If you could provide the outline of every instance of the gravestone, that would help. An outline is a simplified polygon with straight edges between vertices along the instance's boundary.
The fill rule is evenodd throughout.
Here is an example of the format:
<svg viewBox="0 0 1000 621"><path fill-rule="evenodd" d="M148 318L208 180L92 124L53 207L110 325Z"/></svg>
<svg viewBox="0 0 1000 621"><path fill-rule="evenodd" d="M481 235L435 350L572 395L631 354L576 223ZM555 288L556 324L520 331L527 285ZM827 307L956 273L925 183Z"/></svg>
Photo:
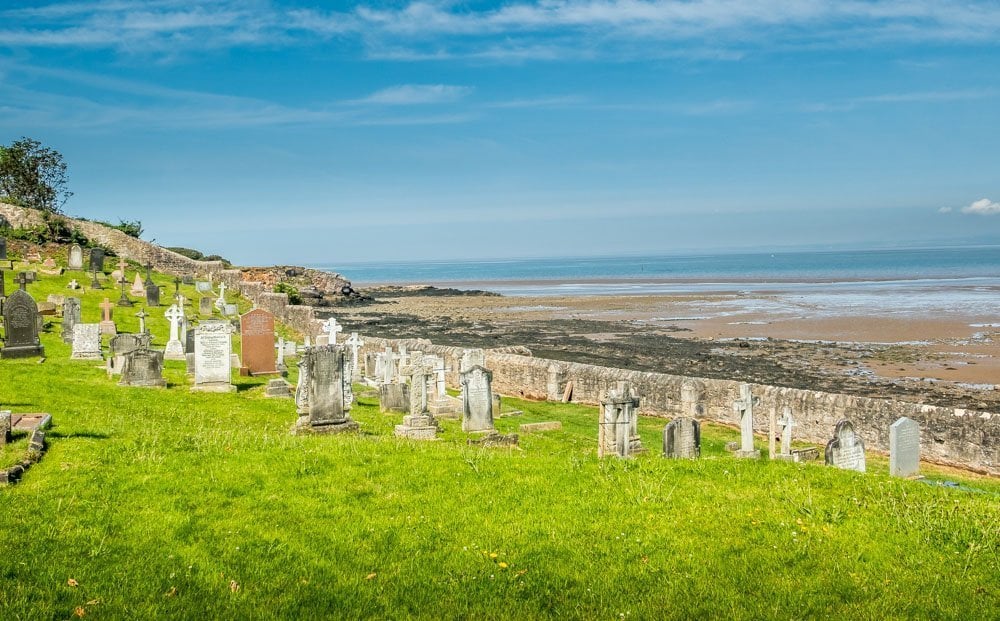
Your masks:
<svg viewBox="0 0 1000 621"><path fill-rule="evenodd" d="M82 270L84 265L84 261L82 248L77 244L73 244L70 248L68 256L67 268L71 270Z"/></svg>
<svg viewBox="0 0 1000 621"><path fill-rule="evenodd" d="M780 451L773 458L783 461L799 461L799 457L791 450L792 429L796 424L793 419L791 413L791 408L786 405L783 409L783 417L776 422L781 428L781 442Z"/></svg>
<svg viewBox="0 0 1000 621"><path fill-rule="evenodd" d="M213 311L213 299L210 297L201 297L199 303L199 314L208 316L212 315Z"/></svg>
<svg viewBox="0 0 1000 621"><path fill-rule="evenodd" d="M146 289L140 274L137 272L134 280L130 290L131 295L140 296L146 295L145 294Z"/></svg>
<svg viewBox="0 0 1000 621"><path fill-rule="evenodd" d="M321 326L322 331L326 334L329 345L337 345L337 334L343 331L343 327L338 323L334 317L329 317Z"/></svg>
<svg viewBox="0 0 1000 621"><path fill-rule="evenodd" d="M637 429L639 398L632 394L630 384L626 381L618 381L616 388L605 391L600 395L600 411L598 457L602 458L609 453L623 459L644 452Z"/></svg>
<svg viewBox="0 0 1000 621"><path fill-rule="evenodd" d="M165 314L165 318L170 322L169 333L169 338L165 348L164 358L171 360L184 360L184 344L181 342L179 333L180 323L184 318L183 311L175 304L169 307Z"/></svg>
<svg viewBox="0 0 1000 621"><path fill-rule="evenodd" d="M889 470L891 476L902 477L909 477L917 475L919 471L920 443L920 427L918 423L906 417L901 417L889 426Z"/></svg>
<svg viewBox="0 0 1000 621"><path fill-rule="evenodd" d="M683 459L696 459L700 457L700 423L696 419L686 416L675 419L665 426L663 437L663 456L668 458Z"/></svg>
<svg viewBox="0 0 1000 621"><path fill-rule="evenodd" d="M220 292L218 297L214 303L215 308L220 311L224 311L226 305L225 294L226 289L226 285L224 282L220 284Z"/></svg>
<svg viewBox="0 0 1000 621"><path fill-rule="evenodd" d="M408 388L405 384L395 383L384 383L379 385L379 392L380 410L382 413L391 412L409 412L409 392Z"/></svg>
<svg viewBox="0 0 1000 621"><path fill-rule="evenodd" d="M5 346L0 351L0 358L6 359L39 356L44 356L44 349L39 340L39 321L38 308L33 298L23 288L14 291L5 300L3 307L3 313L6 338Z"/></svg>
<svg viewBox="0 0 1000 621"><path fill-rule="evenodd" d="M0 261L8 261L7 252L7 239L0 237Z"/></svg>
<svg viewBox="0 0 1000 621"><path fill-rule="evenodd" d="M79 298L70 297L64 299L63 305L61 338L66 343L73 343L73 330L75 325L81 321L81 303Z"/></svg>
<svg viewBox="0 0 1000 621"><path fill-rule="evenodd" d="M733 403L734 410L740 415L741 440L740 449L734 452L737 458L751 458L755 459L760 457L760 451L754 448L753 423L753 406L759 404L759 399L753 396L750 384L740 384L740 398Z"/></svg>
<svg viewBox="0 0 1000 621"><path fill-rule="evenodd" d="M230 317L236 317L239 313L237 304L232 304L226 303L223 308L223 315Z"/></svg>
<svg viewBox="0 0 1000 621"><path fill-rule="evenodd" d="M461 379L463 412L462 429L466 432L480 432L494 430L493 409L493 399L491 387L492 379L492 373L479 365L475 365L461 373Z"/></svg>
<svg viewBox="0 0 1000 621"><path fill-rule="evenodd" d="M232 345L231 340L232 327L227 321L202 321L195 332L195 346L194 350L195 366L195 382L191 389L193 391L218 392L230 392L236 390L231 381L231 371L230 362Z"/></svg>
<svg viewBox="0 0 1000 621"><path fill-rule="evenodd" d="M827 465L831 465L843 469L854 470L860 472L866 472L866 462L863 441L856 434L851 421L844 419L837 423L833 438L826 444L825 460Z"/></svg>
<svg viewBox="0 0 1000 621"><path fill-rule="evenodd" d="M104 334L113 335L117 333L117 328L115 323L112 318L113 317L112 312L114 305L110 302L108 298L104 298L103 302L98 306L102 309L103 315L100 324L101 333Z"/></svg>
<svg viewBox="0 0 1000 621"><path fill-rule="evenodd" d="M359 336L357 332L352 332L350 336L345 342L350 349L351 355L352 381L360 381L363 374L359 366L359 359L358 352L360 348L364 346L364 342Z"/></svg>
<svg viewBox="0 0 1000 621"><path fill-rule="evenodd" d="M120 386L144 387L165 387L166 383L162 376L163 364L163 353L145 348L139 348L124 355L124 361L121 372Z"/></svg>
<svg viewBox="0 0 1000 621"><path fill-rule="evenodd" d="M92 248L90 252L90 262L88 271L93 272L103 272L105 256L104 250L99 248Z"/></svg>
<svg viewBox="0 0 1000 621"><path fill-rule="evenodd" d="M146 301L146 305L149 307L156 307L160 306L160 288L154 283L150 283L145 287Z"/></svg>
<svg viewBox="0 0 1000 621"><path fill-rule="evenodd" d="M460 373L463 373L467 370L475 366L480 366L485 368L486 363L484 350L480 349L467 349L464 350L460 360Z"/></svg>
<svg viewBox="0 0 1000 621"><path fill-rule="evenodd" d="M403 418L403 423L394 427L394 435L416 440L435 440L438 429L437 422L428 410L428 380L431 376L431 369L423 364L422 358L416 358L413 364L401 369L401 373L410 375L409 414Z"/></svg>
<svg viewBox="0 0 1000 621"><path fill-rule="evenodd" d="M241 316L240 320L241 334L241 353L242 363L250 375L274 374L278 373L275 357L275 348L274 315L266 310L258 308L250 311Z"/></svg>
<svg viewBox="0 0 1000 621"><path fill-rule="evenodd" d="M346 353L344 347L334 346L311 347L303 356L303 363L308 369L308 414L301 416L296 424L295 430L322 433L337 433L359 430L359 425L349 417L350 403L345 390L345 375Z"/></svg>
<svg viewBox="0 0 1000 621"><path fill-rule="evenodd" d="M195 284L196 291L200 293L212 293L212 286L210 282L204 281L196 281Z"/></svg>
<svg viewBox="0 0 1000 621"><path fill-rule="evenodd" d="M690 418L698 418L704 416L705 412L704 403L705 387L703 383L699 381L689 379L683 382L681 388L681 404L682 416Z"/></svg>
<svg viewBox="0 0 1000 621"><path fill-rule="evenodd" d="M148 349L151 344L151 336L147 333L134 334L128 333L123 333L112 337L109 343L109 353L106 370L109 376L120 374L124 363L125 355L138 349Z"/></svg>
<svg viewBox="0 0 1000 621"><path fill-rule="evenodd" d="M0 448L9 443L11 438L12 416L12 412L8 410L0 411Z"/></svg>
<svg viewBox="0 0 1000 621"><path fill-rule="evenodd" d="M67 289L68 288L72 290L80 289L81 287L76 279L71 279L67 285ZM2 294L2 287L0 287L0 294Z"/></svg>
<svg viewBox="0 0 1000 621"><path fill-rule="evenodd" d="M184 342L184 351L186 355L194 353L195 342L194 338L195 328L193 327L189 327L186 332Z"/></svg>
<svg viewBox="0 0 1000 621"><path fill-rule="evenodd" d="M292 396L289 383L286 380L278 378L269 380L265 388L265 397L272 398L291 398Z"/></svg>
<svg viewBox="0 0 1000 621"><path fill-rule="evenodd" d="M71 359L96 360L100 360L103 358L101 350L101 336L99 324L93 323L77 323L74 328L73 333L72 348Z"/></svg>

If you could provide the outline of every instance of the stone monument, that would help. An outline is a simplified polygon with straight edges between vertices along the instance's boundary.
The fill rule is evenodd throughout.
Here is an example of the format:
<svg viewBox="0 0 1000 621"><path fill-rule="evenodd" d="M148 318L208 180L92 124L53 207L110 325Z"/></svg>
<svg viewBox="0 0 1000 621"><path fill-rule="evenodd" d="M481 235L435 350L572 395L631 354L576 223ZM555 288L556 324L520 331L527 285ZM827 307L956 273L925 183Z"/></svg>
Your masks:
<svg viewBox="0 0 1000 621"><path fill-rule="evenodd" d="M149 349L151 343L151 339L149 333L130 334L132 333L123 333L112 337L109 343L109 355L107 359L106 371L109 376L117 375L121 373L124 362L125 355L138 349Z"/></svg>
<svg viewBox="0 0 1000 621"><path fill-rule="evenodd" d="M70 248L68 256L67 267L71 270L82 270L84 265L84 261L82 248L77 244L73 244Z"/></svg>
<svg viewBox="0 0 1000 621"><path fill-rule="evenodd" d="M431 370L423 364L422 357L414 360L413 364L407 366L405 370L401 369L401 373L410 375L409 414L403 418L403 423L394 427L394 435L416 440L435 440L438 429L437 422L428 410L428 394L427 389L428 379L431 375Z"/></svg>
<svg viewBox="0 0 1000 621"><path fill-rule="evenodd" d="M463 408L462 430L466 432L482 432L494 430L493 409L493 400L491 387L492 381L492 373L476 363L461 373L462 400Z"/></svg>
<svg viewBox="0 0 1000 621"><path fill-rule="evenodd" d="M64 298L63 307L61 336L64 343L72 343L74 326L81 321L81 307L79 298L72 297Z"/></svg>
<svg viewBox="0 0 1000 621"><path fill-rule="evenodd" d="M306 404L307 413L300 416L295 426L294 431L309 431L317 433L337 433L359 430L359 425L349 417L350 403L345 390L345 375L346 353L344 347L334 346L321 346L311 348L304 353L300 365L306 368L308 400Z"/></svg>
<svg viewBox="0 0 1000 621"><path fill-rule="evenodd" d="M754 448L753 423L753 407L759 403L759 399L752 395L751 386L747 384L740 384L740 398L733 403L734 410L740 415L741 442L740 449L735 452L735 456L739 458L751 458L755 459L760 457L760 451Z"/></svg>
<svg viewBox="0 0 1000 621"><path fill-rule="evenodd" d="M121 372L120 386L147 387L165 387L166 383L162 376L163 362L163 352L140 348L125 354Z"/></svg>
<svg viewBox="0 0 1000 621"><path fill-rule="evenodd" d="M240 320L241 336L241 358L243 367L249 375L278 374L275 356L275 346L274 315L266 310L258 308L250 311L241 316Z"/></svg>
<svg viewBox="0 0 1000 621"><path fill-rule="evenodd" d="M103 301L99 306L103 312L102 320L100 323L101 334L113 335L117 333L117 328L115 323L112 318L113 317L112 313L114 306L107 297Z"/></svg>
<svg viewBox="0 0 1000 621"><path fill-rule="evenodd" d="M5 346L0 351L0 358L7 359L40 356L44 356L44 349L40 342L39 335L40 316L36 302L25 290L26 278L19 278L21 288L16 290L5 299L3 306L4 325L6 333ZM19 276L25 276L22 272Z"/></svg>
<svg viewBox="0 0 1000 621"><path fill-rule="evenodd" d="M698 420L686 416L675 419L665 426L663 437L663 456L668 458L685 459L696 459L700 457L700 424Z"/></svg>
<svg viewBox="0 0 1000 621"><path fill-rule="evenodd" d="M71 359L94 360L100 360L103 358L101 348L101 336L99 324L93 323L79 323L74 327L73 334Z"/></svg>
<svg viewBox="0 0 1000 621"><path fill-rule="evenodd" d="M626 381L619 381L614 389L603 391L600 397L600 408L598 457L602 458L606 455L614 455L620 458L626 458L644 452L637 429L639 398L632 394L630 384Z"/></svg>
<svg viewBox="0 0 1000 621"><path fill-rule="evenodd" d="M181 321L184 319L183 311L175 304L169 307L165 314L165 318L170 322L169 333L169 338L165 348L164 358L170 360L184 360L185 356L184 345L180 339L179 330Z"/></svg>
<svg viewBox="0 0 1000 621"><path fill-rule="evenodd" d="M195 334L194 358L195 362L194 384L190 390L194 391L217 392L231 392L236 390L231 381L230 353L232 348L231 341L232 325L227 321L204 321L199 324Z"/></svg>
<svg viewBox="0 0 1000 621"><path fill-rule="evenodd" d="M919 474L920 440L920 427L917 422L906 417L901 417L889 426L889 470L891 476L902 477L911 477Z"/></svg>
<svg viewBox="0 0 1000 621"><path fill-rule="evenodd" d="M866 472L866 465L864 443L856 434L851 421L844 419L837 423L833 438L826 444L825 458L826 464L840 468L862 472Z"/></svg>

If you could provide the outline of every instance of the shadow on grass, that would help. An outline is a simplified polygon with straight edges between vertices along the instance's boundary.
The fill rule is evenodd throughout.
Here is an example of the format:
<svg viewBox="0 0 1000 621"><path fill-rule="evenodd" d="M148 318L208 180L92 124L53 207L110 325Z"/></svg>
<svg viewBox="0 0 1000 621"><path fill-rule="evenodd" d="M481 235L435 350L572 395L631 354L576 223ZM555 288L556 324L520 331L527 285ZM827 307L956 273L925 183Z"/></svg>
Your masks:
<svg viewBox="0 0 1000 621"><path fill-rule="evenodd" d="M111 439L110 435L105 433L84 431L80 432L64 433L57 431L50 431L46 437L50 438L71 439L76 438L99 439Z"/></svg>

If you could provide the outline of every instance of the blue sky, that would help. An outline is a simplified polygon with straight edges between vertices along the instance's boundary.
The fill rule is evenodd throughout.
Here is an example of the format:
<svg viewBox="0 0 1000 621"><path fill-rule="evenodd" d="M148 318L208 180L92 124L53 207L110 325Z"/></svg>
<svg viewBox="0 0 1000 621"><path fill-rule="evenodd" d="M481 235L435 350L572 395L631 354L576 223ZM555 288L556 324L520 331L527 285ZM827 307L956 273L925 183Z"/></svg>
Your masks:
<svg viewBox="0 0 1000 621"><path fill-rule="evenodd" d="M0 5L0 144L28 135L62 152L71 168L68 213L100 219L140 219L157 243L195 247L246 264L688 252L694 250L969 243L1000 240L1000 3L983 1L556 0L297 3L262 0L9 2Z"/></svg>

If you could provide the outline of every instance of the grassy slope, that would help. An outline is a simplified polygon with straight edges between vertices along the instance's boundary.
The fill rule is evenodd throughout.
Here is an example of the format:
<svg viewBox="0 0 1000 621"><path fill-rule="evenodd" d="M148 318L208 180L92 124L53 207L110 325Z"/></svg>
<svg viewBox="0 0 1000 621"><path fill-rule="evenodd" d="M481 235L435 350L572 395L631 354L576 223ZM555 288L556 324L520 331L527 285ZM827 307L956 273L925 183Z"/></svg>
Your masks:
<svg viewBox="0 0 1000 621"><path fill-rule="evenodd" d="M167 362L168 390L119 388L92 362L70 361L56 324L43 338L49 360L0 361L0 403L17 411L47 411L54 415L47 456L16 486L0 489L0 619L69 618L78 607L90 618L226 618L421 617L732 618L845 616L867 618L988 618L1000 609L999 485L994 479L970 482L985 493L957 491L887 478L884 460L873 459L869 476L813 465L736 461L722 449L736 432L706 425L702 460L690 463L658 458L661 421L643 420L641 430L649 454L628 462L596 460L596 409L577 405L510 402L526 414L497 421L501 432L512 432L521 421L562 420L563 431L522 436L521 450L469 448L456 421L445 421L440 442L402 442L390 434L402 415L381 415L373 395L362 393L353 414L365 430L361 436L293 437L287 433L296 416L291 400L264 400L261 378L238 378L238 394L190 394L182 363ZM37 300L61 289L69 275L28 286ZM84 298L84 321L97 321L100 291ZM161 310L149 323L161 347L167 331ZM135 309L122 313L119 329L136 330ZM23 439L0 454L5 459L24 446Z"/></svg>

